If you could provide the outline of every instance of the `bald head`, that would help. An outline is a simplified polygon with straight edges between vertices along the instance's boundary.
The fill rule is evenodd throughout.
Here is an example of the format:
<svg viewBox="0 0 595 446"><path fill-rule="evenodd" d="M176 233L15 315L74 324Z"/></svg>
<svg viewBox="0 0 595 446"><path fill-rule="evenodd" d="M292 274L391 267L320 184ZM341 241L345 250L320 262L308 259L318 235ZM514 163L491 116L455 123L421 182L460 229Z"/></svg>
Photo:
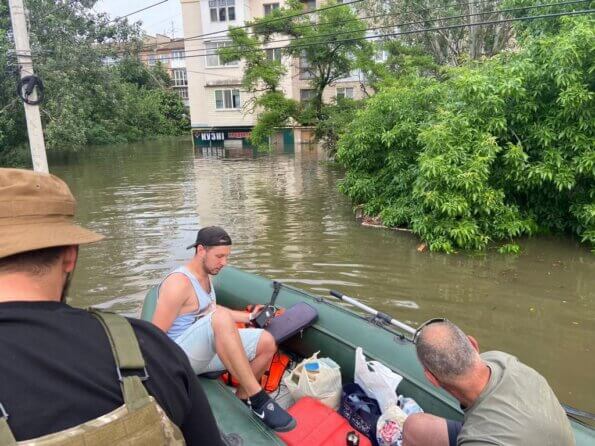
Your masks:
<svg viewBox="0 0 595 446"><path fill-rule="evenodd" d="M482 363L479 355L469 339L456 325L448 321L432 323L423 328L416 342L417 354L421 362L436 378L445 383L451 383L471 372L477 364Z"/></svg>

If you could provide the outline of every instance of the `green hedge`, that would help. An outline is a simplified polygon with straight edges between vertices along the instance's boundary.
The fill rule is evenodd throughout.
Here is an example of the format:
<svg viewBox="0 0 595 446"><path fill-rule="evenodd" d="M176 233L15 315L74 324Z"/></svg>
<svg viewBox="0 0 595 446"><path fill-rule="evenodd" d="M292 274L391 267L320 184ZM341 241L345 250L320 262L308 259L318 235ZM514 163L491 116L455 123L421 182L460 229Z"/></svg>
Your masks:
<svg viewBox="0 0 595 446"><path fill-rule="evenodd" d="M493 241L504 243L500 251L518 251L513 238L538 232L573 232L584 242L595 244L595 95L595 27L589 18L564 18L559 34L526 39L522 49L495 57L482 63L449 69L443 81L411 75L388 81L357 115L348 132L341 137L337 156L348 172L340 187L357 204L363 204L366 215L380 216L385 225L410 227L434 251L452 252L461 249L481 250Z"/></svg>

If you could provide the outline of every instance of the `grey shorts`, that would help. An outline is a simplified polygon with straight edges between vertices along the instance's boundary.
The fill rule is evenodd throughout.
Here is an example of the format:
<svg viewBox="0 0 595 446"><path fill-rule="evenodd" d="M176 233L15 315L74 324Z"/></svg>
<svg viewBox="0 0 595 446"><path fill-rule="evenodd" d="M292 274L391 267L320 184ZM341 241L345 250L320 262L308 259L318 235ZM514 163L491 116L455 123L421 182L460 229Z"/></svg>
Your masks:
<svg viewBox="0 0 595 446"><path fill-rule="evenodd" d="M200 374L217 371L222 371L226 369L215 350L214 335L211 320L214 312L199 319L184 331L175 341L185 352L195 373ZM243 329L238 329L243 346L249 361L252 361L256 355L257 346L263 331L262 329L248 328Z"/></svg>

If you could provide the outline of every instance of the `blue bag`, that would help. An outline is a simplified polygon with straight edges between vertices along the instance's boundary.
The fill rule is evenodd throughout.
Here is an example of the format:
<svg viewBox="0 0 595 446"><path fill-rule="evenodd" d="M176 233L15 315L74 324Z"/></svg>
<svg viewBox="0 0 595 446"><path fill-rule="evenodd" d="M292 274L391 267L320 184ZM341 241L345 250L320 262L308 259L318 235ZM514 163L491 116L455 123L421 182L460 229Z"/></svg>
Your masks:
<svg viewBox="0 0 595 446"><path fill-rule="evenodd" d="M373 446L378 446L376 435L377 422L382 413L376 400L368 397L358 384L354 383L348 383L343 386L342 393L341 404L339 410L340 414L349 421L350 425L368 438L369 438Z"/></svg>

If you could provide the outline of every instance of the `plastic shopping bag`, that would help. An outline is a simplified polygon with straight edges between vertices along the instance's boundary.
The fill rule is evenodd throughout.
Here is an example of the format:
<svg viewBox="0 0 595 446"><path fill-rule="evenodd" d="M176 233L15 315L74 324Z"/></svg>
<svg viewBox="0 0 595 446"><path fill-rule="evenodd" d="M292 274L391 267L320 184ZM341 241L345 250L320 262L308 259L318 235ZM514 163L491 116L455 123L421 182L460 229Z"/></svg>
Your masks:
<svg viewBox="0 0 595 446"><path fill-rule="evenodd" d="M295 368L289 375L283 378L283 380L295 402L305 396L309 396L318 399L324 404L336 410L339 406L342 390L340 367L332 360L328 358L317 358L318 352L312 356L304 360L299 364Z"/></svg>
<svg viewBox="0 0 595 446"><path fill-rule="evenodd" d="M379 446L401 446L402 442L402 435L404 423L407 417L401 408L395 405L390 405L384 412L378 420L377 425L376 438Z"/></svg>
<svg viewBox="0 0 595 446"><path fill-rule="evenodd" d="M377 361L367 361L360 346L356 350L354 380L364 391L369 397L377 400L383 413L389 406L394 405L396 406L398 401L396 391L397 387L402 380L401 376L395 373L386 366Z"/></svg>
<svg viewBox="0 0 595 446"><path fill-rule="evenodd" d="M407 416L412 414L419 413L423 413L423 410L413 398L404 397L403 395L399 395L398 400L398 405Z"/></svg>

